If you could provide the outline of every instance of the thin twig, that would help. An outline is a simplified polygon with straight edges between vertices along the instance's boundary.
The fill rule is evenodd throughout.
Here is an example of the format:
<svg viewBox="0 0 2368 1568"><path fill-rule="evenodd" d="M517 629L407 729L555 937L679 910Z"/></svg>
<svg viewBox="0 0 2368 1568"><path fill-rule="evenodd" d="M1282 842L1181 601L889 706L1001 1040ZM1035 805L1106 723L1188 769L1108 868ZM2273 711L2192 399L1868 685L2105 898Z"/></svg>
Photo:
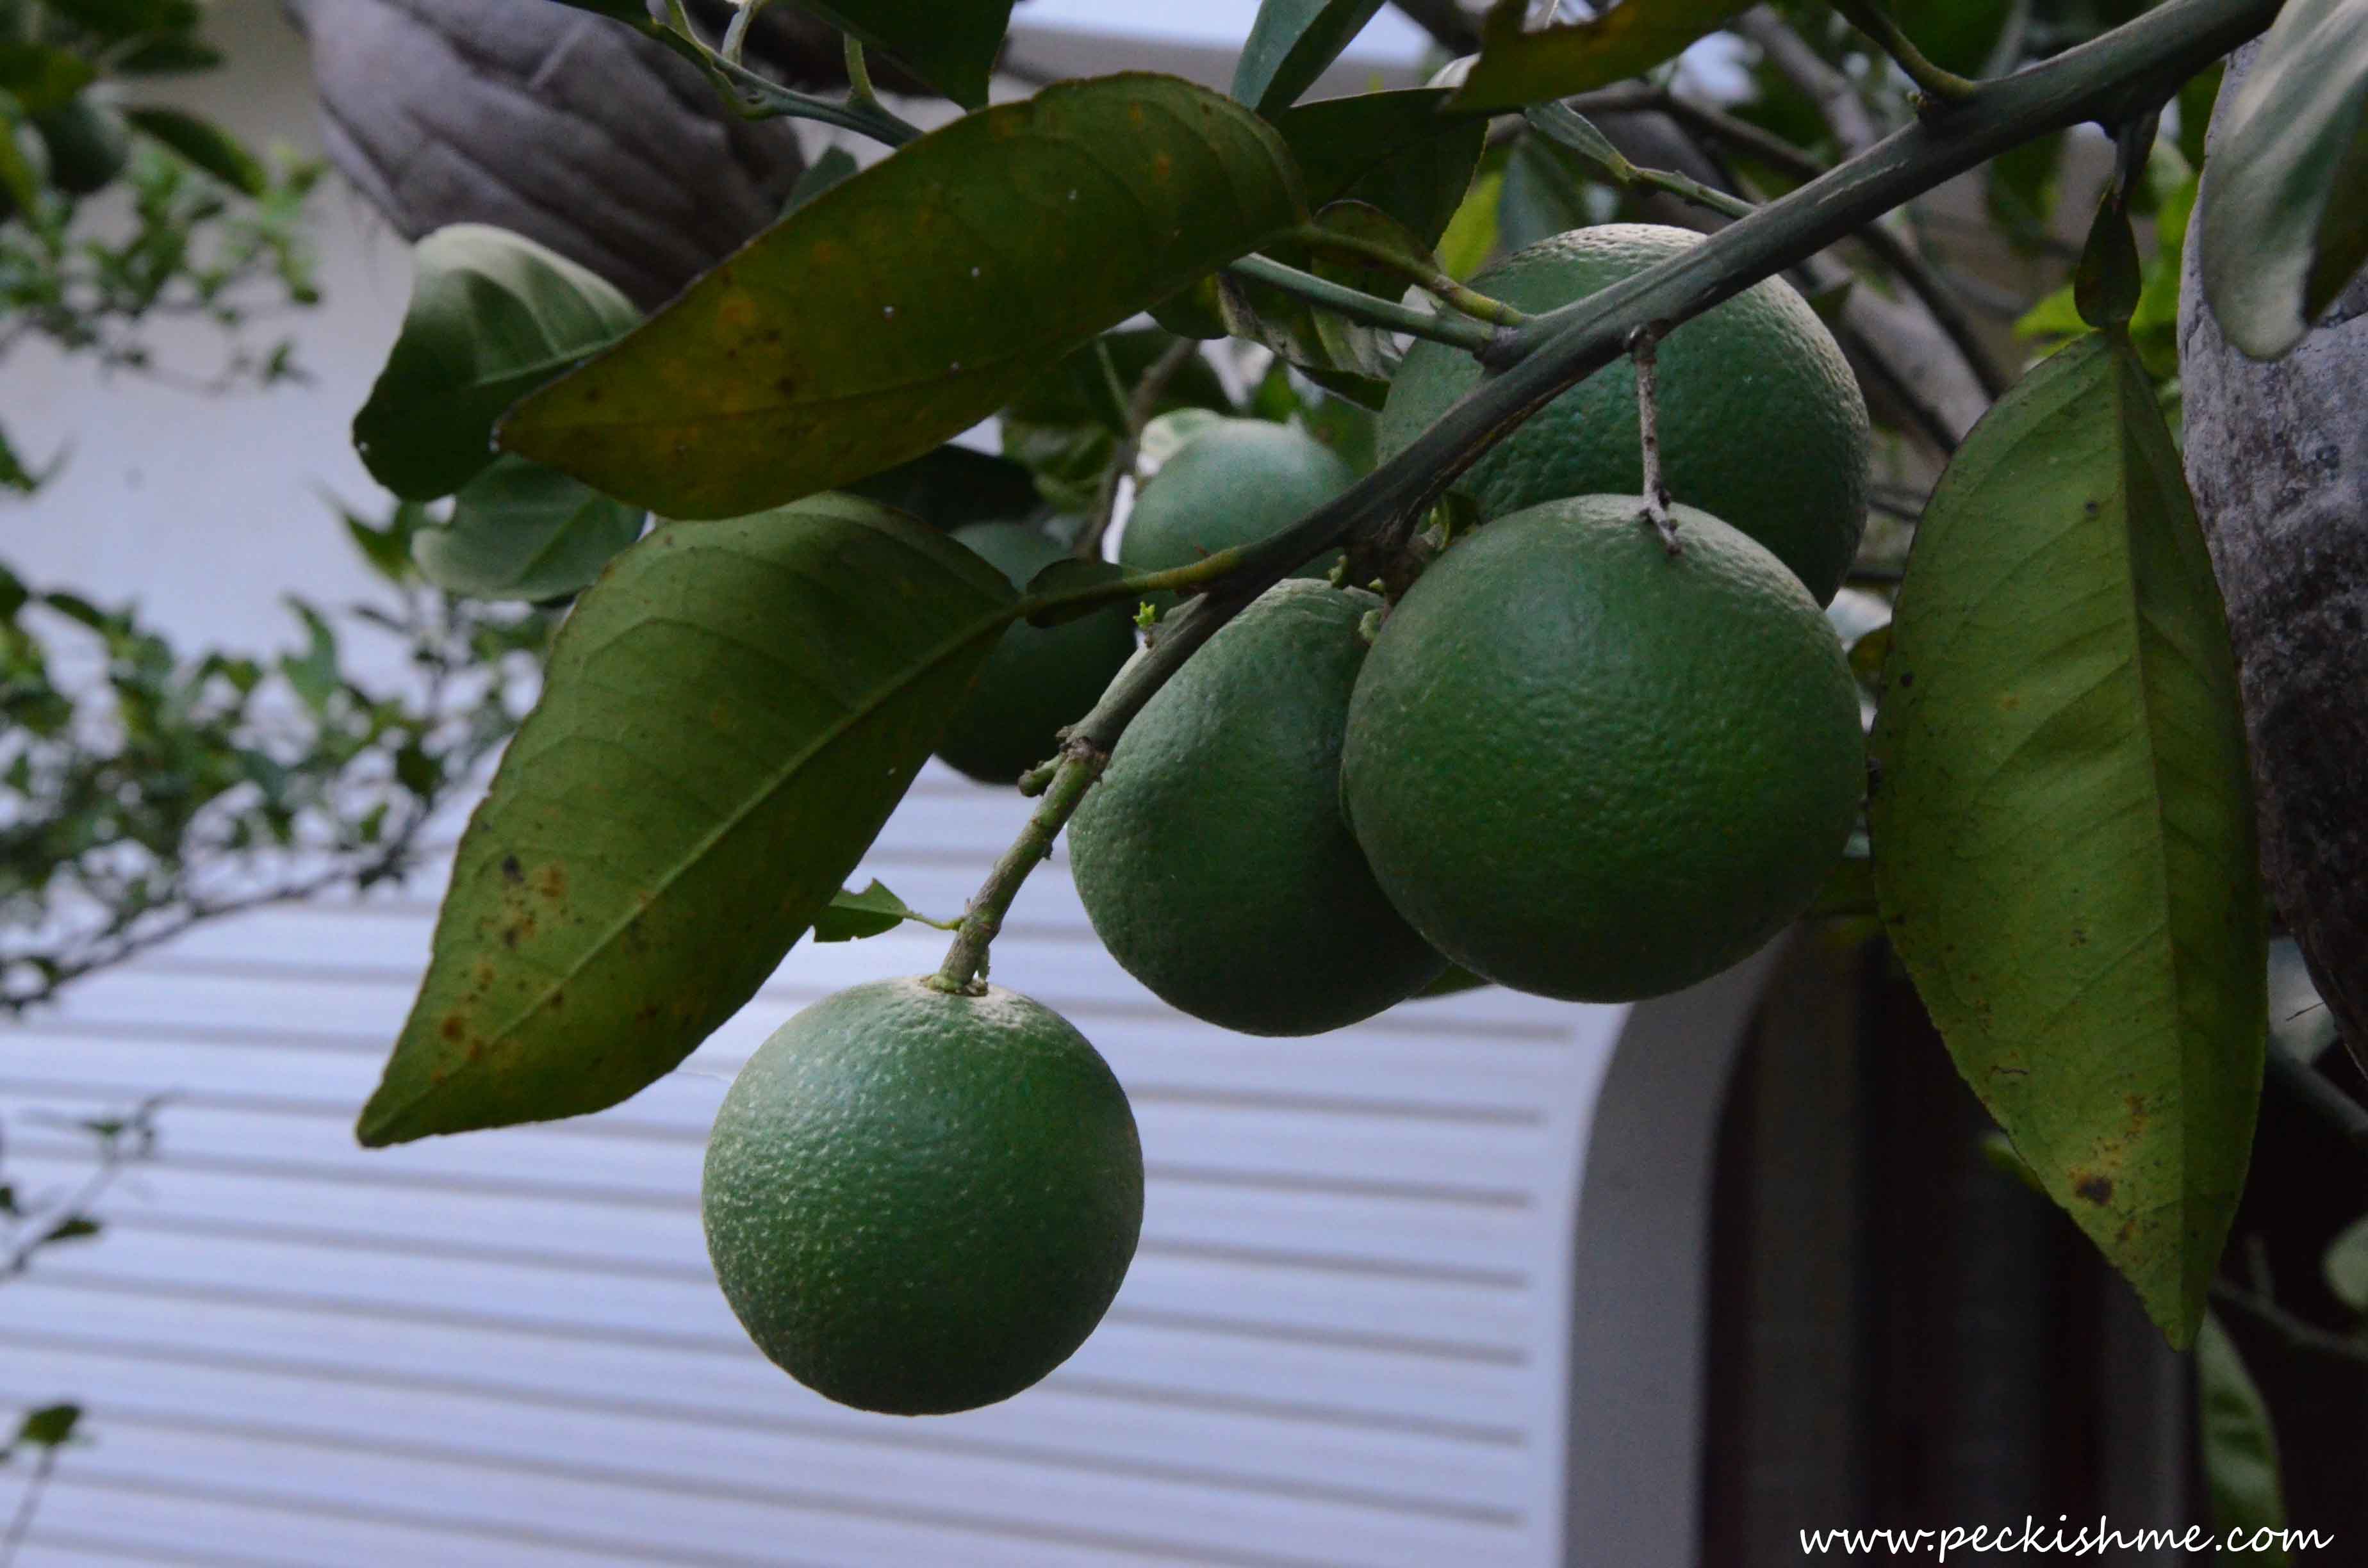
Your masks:
<svg viewBox="0 0 2368 1568"><path fill-rule="evenodd" d="M2353 1148L2368 1154L2368 1111L2316 1069L2273 1043L2267 1052L2265 1082L2284 1091L2306 1111L2324 1123Z"/></svg>
<svg viewBox="0 0 2368 1568"><path fill-rule="evenodd" d="M1881 134L1855 85L1845 74L1824 59L1782 16L1763 5L1747 13L1734 24L1734 30L1759 47L1778 74L1810 98L1843 153L1855 157L1875 144Z"/></svg>
<svg viewBox="0 0 2368 1568"><path fill-rule="evenodd" d="M1054 839L1110 761L1109 753L1088 742L1072 740L1066 744L1051 784L1025 828L997 863L968 909L941 968L928 983L940 991L978 994L987 972L990 947L1017 893L1033 869L1051 855Z"/></svg>
<svg viewBox="0 0 2368 1568"><path fill-rule="evenodd" d="M58 1449L54 1445L42 1448L4 1538L0 1536L0 1568L6 1568L14 1562L36 1516L42 1494L53 1473L58 1460Z"/></svg>
<svg viewBox="0 0 2368 1568"><path fill-rule="evenodd" d="M770 0L742 0L727 28L721 48L723 59L734 64L743 63L746 42L750 28L758 15L766 8Z"/></svg>
<svg viewBox="0 0 2368 1568"><path fill-rule="evenodd" d="M1911 40L1882 6L1861 0L1835 0L1836 8L1850 23L1873 40L1924 95L1934 108L1966 101L1979 90L1979 84L1937 66Z"/></svg>
<svg viewBox="0 0 2368 1568"><path fill-rule="evenodd" d="M1124 430L1101 479L1093 511L1073 546L1076 555L1090 561L1099 557L1103 539L1110 526L1121 486L1133 481L1138 465L1143 434L1171 379L1199 353L1199 344L1193 339L1180 338L1161 353L1145 371L1124 407Z"/></svg>
<svg viewBox="0 0 2368 1568"><path fill-rule="evenodd" d="M1635 328L1628 337L1628 352L1634 368L1640 431L1643 483L1642 519L1656 530L1668 554L1675 557L1683 551L1672 509L1673 501L1664 476L1658 426L1657 392L1657 344L1663 332L1660 324L1649 323Z"/></svg>
<svg viewBox="0 0 2368 1568"><path fill-rule="evenodd" d="M2368 1345L2321 1328L2304 1320L2253 1291L2215 1278L2208 1289L2212 1302L2247 1316L2271 1332L2290 1348L2368 1366Z"/></svg>
<svg viewBox="0 0 2368 1568"><path fill-rule="evenodd" d="M1227 270L1243 278L1266 285L1361 324L1398 332L1476 353L1502 335L1499 330L1475 320L1426 311L1389 301L1260 256L1249 256L1232 263Z"/></svg>
<svg viewBox="0 0 2368 1568"><path fill-rule="evenodd" d="M1296 229L1292 237L1311 249L1325 250L1391 273L1429 293L1463 314L1495 325L1515 328L1530 319L1525 313L1457 281L1430 259L1407 255L1388 244L1363 236L1339 232L1315 222Z"/></svg>

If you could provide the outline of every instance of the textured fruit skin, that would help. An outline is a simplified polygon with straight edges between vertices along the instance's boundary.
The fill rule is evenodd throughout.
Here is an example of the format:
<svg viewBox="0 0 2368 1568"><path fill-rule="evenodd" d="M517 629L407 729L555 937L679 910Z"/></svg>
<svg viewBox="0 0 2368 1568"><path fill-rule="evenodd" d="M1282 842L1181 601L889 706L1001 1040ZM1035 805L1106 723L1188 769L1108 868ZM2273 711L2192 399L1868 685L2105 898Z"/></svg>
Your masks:
<svg viewBox="0 0 2368 1568"><path fill-rule="evenodd" d="M1865 524L1872 437L1863 395L1837 343L1804 299L1781 279L1768 279L1673 331L1657 347L1660 430L1666 479L1678 501L1719 517L1771 550L1823 604L1833 598L1856 552ZM1490 518L1565 496L1641 494L1643 482L1634 364L1623 358L1564 394L1499 444L1457 483ZM1546 312L1610 286L1700 244L1700 236L1673 227L1621 223L1571 231L1527 247L1472 278L1474 288L1525 311ZM1377 431L1382 457L1395 456L1479 381L1480 369L1469 354L1418 341L1395 378Z"/></svg>
<svg viewBox="0 0 2368 1568"><path fill-rule="evenodd" d="M757 1050L723 1098L707 1150L702 1206L709 1250L727 1301L761 1350L807 1387L840 1403L892 1415L945 1414L996 1403L1034 1384L1067 1358L1097 1326L1122 1281L1138 1241L1143 1204L1143 1158L1130 1106L1105 1062L1066 1020L1030 999L992 985L979 997L940 993L918 980L896 980L843 990L797 1015Z"/></svg>
<svg viewBox="0 0 2368 1568"><path fill-rule="evenodd" d="M1356 475L1344 460L1298 427L1245 417L1222 421L1194 437L1145 483L1120 537L1119 562L1133 572L1153 572L1191 565L1224 549L1250 544L1274 534L1349 487ZM1333 559L1327 556L1302 570L1300 576L1323 577Z"/></svg>
<svg viewBox="0 0 2368 1568"><path fill-rule="evenodd" d="M1079 720L1094 706L1110 679L1134 651L1135 638L1129 607L1118 605L1056 626L1039 628L1021 622L1010 626L987 658L966 701L938 746L937 755L965 775L984 782L1008 785L1056 752L1058 730ZM1017 522L985 522L959 528L950 536L980 555L1019 587L1069 551L1033 526Z"/></svg>
<svg viewBox="0 0 2368 1568"><path fill-rule="evenodd" d="M1097 934L1121 966L1170 1005L1206 1021L1251 1035L1317 1034L1367 1018L1420 990L1441 973L1445 962L1391 908L1338 812L1339 751L1350 692L1366 653L1358 622L1381 602L1372 595L1299 579L1277 585L1228 624L1156 695L1127 730L1102 780L1088 793L1070 826L1071 868Z"/></svg>
<svg viewBox="0 0 2368 1568"><path fill-rule="evenodd" d="M1383 626L1353 693L1343 755L1343 806L1383 889L1414 926L1458 964L1514 989L1571 1000L1627 1001L1677 991L1741 960L1804 911L1841 853L1864 783L1857 695L1838 638L1801 585L1766 550L1706 514L1677 508L1683 554L1669 557L1631 497L1590 497L1549 504L1493 521L1453 546L1412 586Z"/></svg>

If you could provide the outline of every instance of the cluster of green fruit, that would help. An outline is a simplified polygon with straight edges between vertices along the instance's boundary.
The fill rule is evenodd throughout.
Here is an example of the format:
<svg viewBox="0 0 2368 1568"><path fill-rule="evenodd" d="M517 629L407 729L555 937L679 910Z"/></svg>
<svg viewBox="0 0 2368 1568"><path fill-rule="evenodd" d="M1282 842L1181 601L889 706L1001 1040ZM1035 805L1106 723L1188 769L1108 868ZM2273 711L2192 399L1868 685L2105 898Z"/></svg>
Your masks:
<svg viewBox="0 0 2368 1568"><path fill-rule="evenodd" d="M1679 548L1645 519L1634 369L1606 370L1535 416L1462 480L1484 523L1452 542L1395 605L1313 575L1281 583L1221 630L1140 712L1070 825L1073 874L1095 929L1121 965L1179 1010L1238 1031L1288 1037L1344 1028L1438 984L1451 964L1514 989L1566 999L1628 1001L1683 988L1746 957L1806 909L1848 838L1864 781L1857 689L1821 605L1838 591L1862 529L1870 438L1861 393L1830 334L1796 292L1771 279L1677 330L1659 345L1658 422ZM913 1413L966 1408L1019 1392L1064 1360L1099 1321L1126 1270L1140 1226L1143 1171L1131 1112L1103 1062L1064 1019L1011 993L950 994L916 980L856 988L802 1014L763 1047L727 1096L707 1161L707 1228L725 1292L761 1347L812 1388L864 1408ZM1154 570L1275 531L1350 482L1339 461L1290 428L1236 420L1195 438L1148 484L1121 542L1126 564ZM993 698L943 752L965 770L1007 781L1045 756L1133 647L1126 621L1013 630L981 684ZM1695 242L1681 231L1612 224L1546 240L1474 281L1520 309L1545 311L1610 285ZM1480 377L1469 358L1426 343L1406 356L1380 424L1383 454L1404 448ZM960 536L1020 582L1060 552L1006 524Z"/></svg>

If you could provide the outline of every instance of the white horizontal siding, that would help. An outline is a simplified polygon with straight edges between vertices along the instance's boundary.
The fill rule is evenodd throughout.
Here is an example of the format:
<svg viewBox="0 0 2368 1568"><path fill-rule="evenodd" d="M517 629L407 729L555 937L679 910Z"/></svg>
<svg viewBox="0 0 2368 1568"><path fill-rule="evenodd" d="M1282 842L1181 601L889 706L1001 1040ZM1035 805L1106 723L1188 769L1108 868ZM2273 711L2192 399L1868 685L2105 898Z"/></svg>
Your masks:
<svg viewBox="0 0 2368 1568"><path fill-rule="evenodd" d="M405 1011L427 948L435 879L362 905L273 911L207 929L133 967L93 980L15 1031L0 1059L0 1102L15 1114L12 1168L40 1184L71 1180L82 1152L24 1112L78 1113L170 1091L160 1155L110 1195L102 1241L53 1253L0 1296L0 1401L83 1400L95 1442L68 1455L22 1562L836 1564L1543 1564L1559 1560L1569 1246L1580 1133L1622 1012L1552 1006L1493 992L1412 1006L1370 1026L1300 1042L1232 1037L1168 1012L1107 960L1058 864L1031 881L996 952L996 979L1061 1007L1109 1057L1134 1100L1150 1175L1143 1246L1121 1296L1089 1345L1037 1390L989 1411L914 1423L844 1411L806 1393L752 1351L711 1282L696 1213L706 1124L738 1062L797 1007L848 983L932 968L944 938L925 930L849 946L801 946L756 1001L676 1074L598 1118L361 1152L349 1127ZM1027 804L931 769L863 867L920 906L955 914Z"/></svg>

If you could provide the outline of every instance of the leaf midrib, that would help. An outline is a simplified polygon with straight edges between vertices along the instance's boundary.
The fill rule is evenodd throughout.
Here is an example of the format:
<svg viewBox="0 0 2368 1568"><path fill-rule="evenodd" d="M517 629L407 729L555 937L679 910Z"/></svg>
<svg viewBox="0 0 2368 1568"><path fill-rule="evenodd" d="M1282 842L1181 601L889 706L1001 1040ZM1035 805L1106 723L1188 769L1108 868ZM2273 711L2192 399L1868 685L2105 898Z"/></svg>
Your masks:
<svg viewBox="0 0 2368 1568"><path fill-rule="evenodd" d="M937 645L927 656L907 666L903 676L884 685L873 699L853 707L783 763L771 778L667 867L656 881L653 904L767 803L776 798L814 758L971 643L1008 625L1019 612L1019 601L1015 602ZM563 970L556 972L532 999L523 1005L487 1036L489 1044L503 1044L527 1021L548 1006L552 997L570 986L587 966L611 950L650 905L632 910L605 930ZM381 1128L433 1099L443 1086L431 1078L426 1089L409 1096L378 1120Z"/></svg>

